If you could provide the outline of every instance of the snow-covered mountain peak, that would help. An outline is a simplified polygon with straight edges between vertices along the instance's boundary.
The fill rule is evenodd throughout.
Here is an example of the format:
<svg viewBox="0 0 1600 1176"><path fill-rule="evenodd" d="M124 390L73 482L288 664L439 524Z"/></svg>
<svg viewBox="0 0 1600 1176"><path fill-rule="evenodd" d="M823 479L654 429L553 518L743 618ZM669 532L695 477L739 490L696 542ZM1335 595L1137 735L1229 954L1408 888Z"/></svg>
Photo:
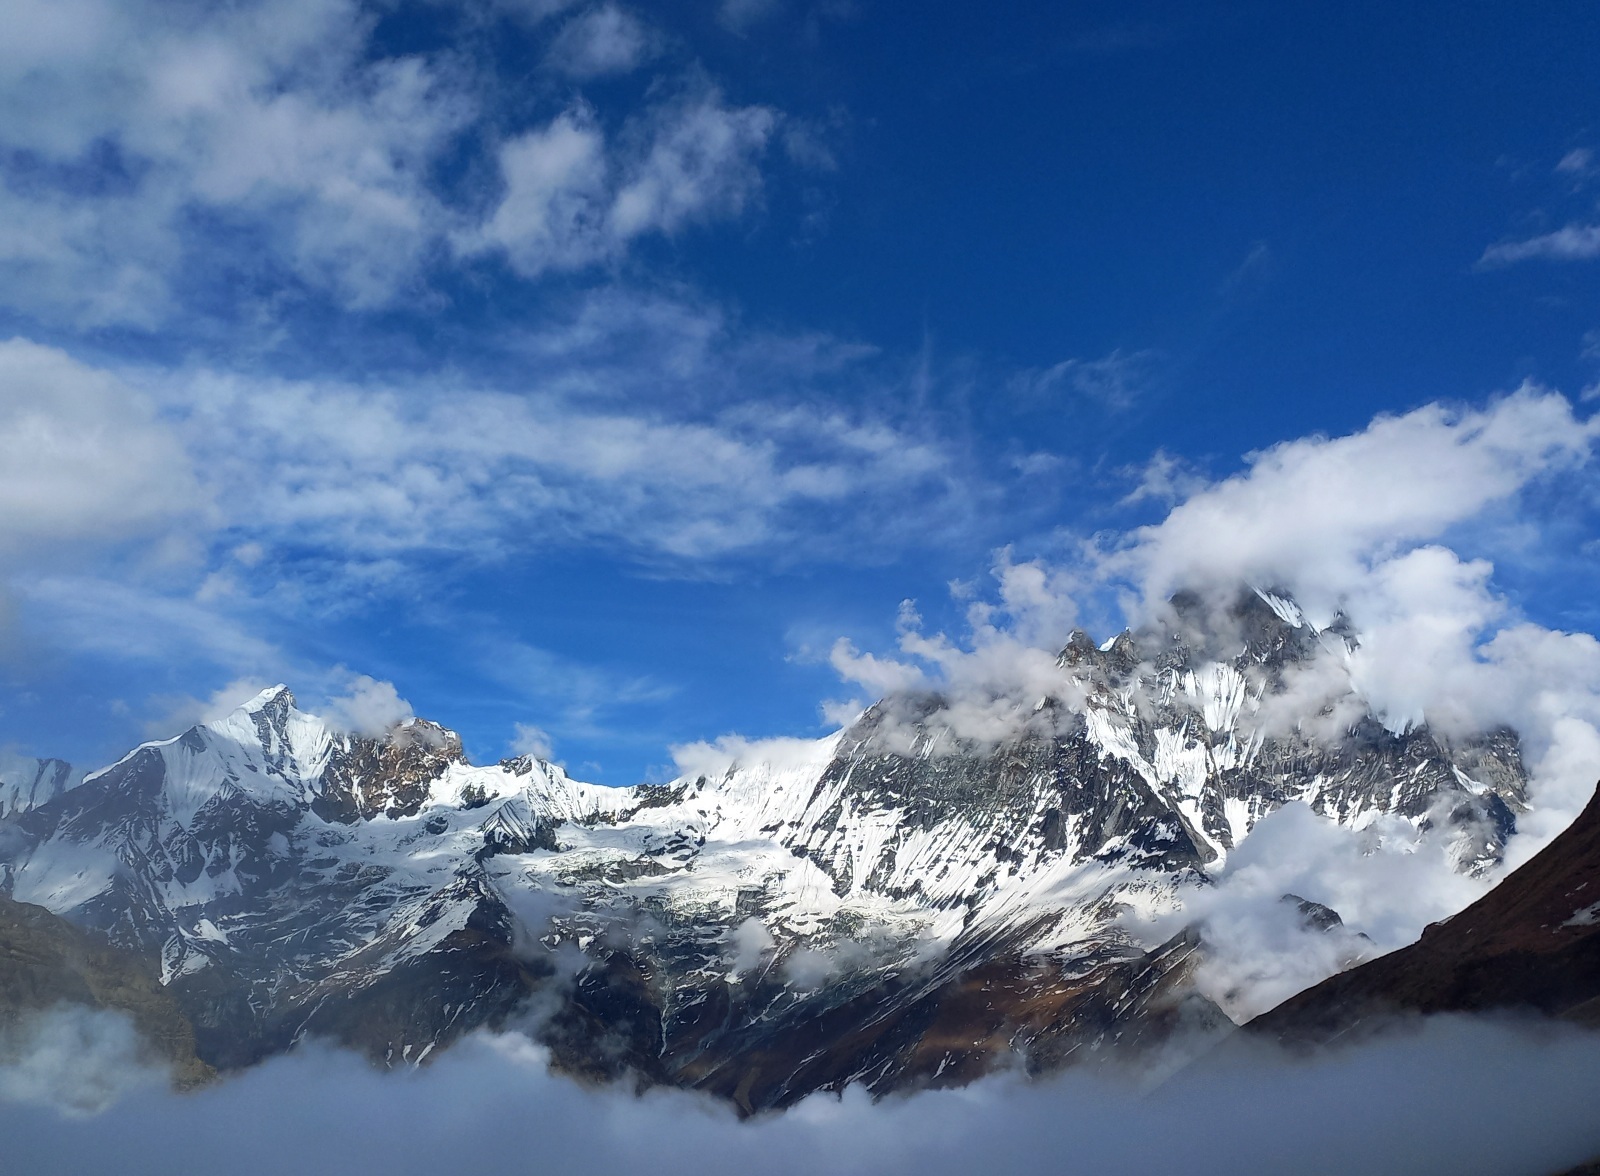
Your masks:
<svg viewBox="0 0 1600 1176"><path fill-rule="evenodd" d="M339 736L323 719L298 709L293 693L283 685L262 692L224 717L202 724L175 742L178 748L197 752L204 746L227 758L241 757L246 770L267 773L303 787L310 786L324 772Z"/></svg>
<svg viewBox="0 0 1600 1176"><path fill-rule="evenodd" d="M251 714L271 708L287 710L296 708L297 704L295 696L286 684L280 683L263 690L237 708Z"/></svg>

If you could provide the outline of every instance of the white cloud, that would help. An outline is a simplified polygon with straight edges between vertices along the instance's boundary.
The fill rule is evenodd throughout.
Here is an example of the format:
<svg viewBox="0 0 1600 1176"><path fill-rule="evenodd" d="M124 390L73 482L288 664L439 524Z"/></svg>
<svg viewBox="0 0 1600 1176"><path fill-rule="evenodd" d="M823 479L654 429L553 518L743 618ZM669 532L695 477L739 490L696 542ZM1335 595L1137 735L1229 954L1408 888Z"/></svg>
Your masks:
<svg viewBox="0 0 1600 1176"><path fill-rule="evenodd" d="M254 627L216 604L198 601L161 576L143 582L115 564L109 574L32 576L20 579L15 588L20 605L19 618L47 635L52 645L126 661L167 664L191 659L223 667L228 674L255 679L281 679L286 659L280 647L258 635Z"/></svg>
<svg viewBox="0 0 1600 1176"><path fill-rule="evenodd" d="M1239 583L1294 585L1303 603L1326 618L1344 595L1366 583L1377 560L1438 536L1548 473L1574 467L1588 458L1598 429L1595 420L1580 421L1564 396L1526 387L1484 409L1452 409L1435 403L1400 416L1379 416L1363 431L1339 438L1312 437L1283 443L1248 456L1249 469L1190 497L1158 525L1139 529L1108 563L1109 571L1133 578L1147 602L1159 601L1177 589L1232 591Z"/></svg>
<svg viewBox="0 0 1600 1176"><path fill-rule="evenodd" d="M1552 232L1519 241L1502 242L1486 249L1478 263L1480 267L1503 266L1530 260L1573 261L1600 258L1600 225L1570 224Z"/></svg>
<svg viewBox="0 0 1600 1176"><path fill-rule="evenodd" d="M1575 1027L1547 1031L1437 1018L1411 1035L1297 1061L1264 1047L1206 1060L1150 1092L1085 1069L1035 1083L1008 1075L966 1087L873 1102L860 1087L815 1096L784 1113L739 1123L730 1110L693 1093L660 1090L637 1098L628 1086L593 1089L547 1071L545 1054L517 1036L469 1039L419 1071L384 1072L355 1057L308 1047L211 1088L180 1097L136 1095L68 1128L40 1108L0 1104L8 1160L20 1171L110 1172L201 1169L223 1154L239 1176L259 1173L381 1171L399 1176L452 1170L466 1155L484 1176L528 1171L530 1155L552 1173L648 1171L660 1176L824 1172L935 1176L1052 1171L1127 1176L1164 1170L1178 1153L1194 1176L1255 1172L1402 1174L1441 1170L1468 1176L1560 1171L1600 1153L1591 1092L1600 1081L1600 1046Z"/></svg>
<svg viewBox="0 0 1600 1176"><path fill-rule="evenodd" d="M652 558L692 562L770 548L777 539L805 542L805 534L845 542L849 535L814 527L819 512L849 524L862 500L893 499L922 490L942 496L964 490L951 476L953 457L933 442L886 425L800 405L758 413L736 408L702 419L675 418L666 412L593 405L550 394L257 381L202 371L166 390L188 447L207 456L203 476L229 521L260 545L289 539L355 560L380 559L433 549L494 554L503 545L599 538ZM893 534L896 522L886 516L880 535Z"/></svg>
<svg viewBox="0 0 1600 1176"><path fill-rule="evenodd" d="M900 658L859 652L849 641L836 642L829 660L841 677L879 696L891 691L937 691L941 701L938 719L959 739L992 744L1014 736L1035 721L1037 703L1049 696L1071 702L1081 701L1076 685L1056 664L1057 655L1077 620L1079 590L1087 583L1077 570L1050 566L1039 560L1017 562L1008 548L999 552L992 570L997 600L974 599L969 585L952 585L954 596L967 600L965 641L956 641L942 632L928 635L912 602L902 602L898 622ZM917 721L923 716L914 709L904 717ZM885 737L895 734L898 723L886 726Z"/></svg>
<svg viewBox="0 0 1600 1176"><path fill-rule="evenodd" d="M1569 823L1592 793L1600 755L1600 640L1527 623L1498 587L1488 560L1464 558L1446 542L1467 543L1486 515L1519 517L1532 507L1524 492L1585 494L1597 426L1558 394L1526 389L1474 410L1431 405L1402 416L1381 416L1348 437L1305 437L1250 456L1244 472L1211 484L1190 482L1187 497L1158 524L1087 544L1059 565L999 557L989 600L959 585L968 623L959 640L927 632L914 610L903 609L896 656L860 652L847 642L835 647L834 669L873 694L927 688L942 699L937 719L960 737L994 744L1032 728L1039 700L1050 696L1077 710L1083 701L1054 659L1081 610L1120 592L1124 615L1137 624L1160 614L1170 593L1188 588L1227 606L1247 584L1288 591L1320 626L1344 612L1360 638L1354 651L1332 645L1287 676L1286 689L1244 720L1271 731L1319 717L1332 734L1369 709L1396 730L1422 721L1447 738L1508 725L1518 731L1530 774L1531 811L1520 817L1507 862L1523 861ZM1459 909L1485 885L1457 875L1444 848L1374 826L1358 837L1314 817L1289 814L1243 840L1220 887L1188 896L1178 920L1209 917L1218 947L1209 976L1235 1007L1253 1010L1330 971L1343 944L1298 934L1273 904L1284 891L1329 904L1386 949L1410 941L1426 922ZM916 706L901 717L890 705L890 734L926 717Z"/></svg>
<svg viewBox="0 0 1600 1176"><path fill-rule="evenodd" d="M572 77L584 78L631 72L656 51L656 41L649 29L634 15L615 4L604 4L572 17L561 30L550 47L549 59L554 68Z"/></svg>
<svg viewBox="0 0 1600 1176"><path fill-rule="evenodd" d="M25 1014L0 1028L0 1103L10 1102L58 1111L73 1118L94 1114L140 1091L157 1092L170 1081L168 1071L154 1060L126 1013L64 1004L51 1009Z"/></svg>
<svg viewBox="0 0 1600 1176"><path fill-rule="evenodd" d="M58 350L17 338L0 344L0 559L26 548L90 540L112 542L155 535L185 521L204 521L206 503L187 453L149 399L109 373L86 366Z"/></svg>
<svg viewBox="0 0 1600 1176"><path fill-rule="evenodd" d="M687 224L716 217L738 215L760 187L760 176L754 160L770 138L779 118L773 109L757 106L735 108L724 105L719 95L712 93L688 101L661 117L647 153L631 167L611 209L611 226L624 240L651 231L673 232Z"/></svg>
<svg viewBox="0 0 1600 1176"><path fill-rule="evenodd" d="M724 26L735 32L743 33L751 27L778 14L783 6L782 0L720 0L718 8L719 19Z"/></svg>
<svg viewBox="0 0 1600 1176"><path fill-rule="evenodd" d="M329 698L323 709L323 717L335 727L366 737L379 737L415 717L411 705L400 696L393 682L377 680L363 674L349 674L344 686L345 693Z"/></svg>
<svg viewBox="0 0 1600 1176"><path fill-rule="evenodd" d="M24 185L10 180L0 192L10 232L0 232L0 273L9 273L3 296L33 312L55 312L84 323L127 321L149 325L162 318L194 213L214 213L251 230L274 264L354 307L383 304L411 278L448 216L430 191L426 169L444 144L473 114L420 58L368 60L368 20L347 0L279 0L208 9L193 19L166 5L68 0L58 5L21 0L7 27L31 29L0 56L0 146L34 154L61 174L108 167L117 180L90 188L45 169Z"/></svg>
<svg viewBox="0 0 1600 1176"><path fill-rule="evenodd" d="M203 700L189 696L151 699L152 703L159 706L165 703L165 708L160 715L145 724L146 735L152 738L168 738L195 725L224 718L274 684L258 677L239 677L225 684Z"/></svg>
<svg viewBox="0 0 1600 1176"><path fill-rule="evenodd" d="M928 685L928 676L921 668L914 664L859 651L848 638L839 638L831 648L828 658L830 664L844 681L860 685L877 698L891 694L922 689Z"/></svg>
<svg viewBox="0 0 1600 1176"><path fill-rule="evenodd" d="M510 748L512 756L531 756L548 762L553 754L553 746L549 734L541 728L532 724L517 722L514 726L514 734Z"/></svg>
<svg viewBox="0 0 1600 1176"><path fill-rule="evenodd" d="M482 241L503 247L513 268L530 277L548 269L576 269L607 256L613 246L605 226L606 166L604 137L589 113L581 109L563 114L544 127L508 141L500 150L500 165L506 184L506 195L482 231Z"/></svg>
<svg viewBox="0 0 1600 1176"><path fill-rule="evenodd" d="M1361 958L1391 951L1415 941L1427 924L1451 916L1484 894L1488 883L1457 873L1448 861L1445 838L1422 836L1405 820L1383 816L1358 831L1335 825L1296 801L1262 818L1231 856L1214 885L1186 892L1181 910L1165 915L1151 928L1130 927L1148 941L1160 942L1190 922L1201 923L1205 957L1196 978L1199 988L1239 1021L1248 1020ZM1287 893L1337 910L1346 925L1343 932L1306 927L1296 906L1282 900ZM1354 937L1357 930L1372 939L1368 945Z"/></svg>
<svg viewBox="0 0 1600 1176"><path fill-rule="evenodd" d="M510 343L525 389L471 388L452 376L366 384L255 378L200 368L98 368L23 340L0 346L0 373L14 390L0 405L13 428L0 438L0 453L17 452L0 470L0 547L7 661L29 673L46 650L67 650L92 661L163 667L166 677L142 709L170 735L174 718L193 719L213 686L234 679L319 683L329 670L293 647L302 622L329 623L380 598L516 557L592 544L659 573L696 575L740 561L872 560L968 526L987 491L981 476L922 422L902 424L808 403L817 381L849 377L873 352L832 339L742 332L702 306L609 293L586 300L575 316ZM525 666L511 682L503 648L484 658L485 674L541 708L558 738L641 737L603 728L608 710L661 697L662 685ZM168 683L181 671L204 683L181 696ZM545 680L564 682L559 698L545 694Z"/></svg>
<svg viewBox="0 0 1600 1176"><path fill-rule="evenodd" d="M701 741L673 746L670 751L679 773L683 777L705 776L712 779L720 778L736 766L766 765L778 771L820 768L828 761L823 744L817 740L783 737L751 739L736 735L724 735L713 741Z"/></svg>
<svg viewBox="0 0 1600 1176"><path fill-rule="evenodd" d="M1555 170L1559 173L1571 174L1582 176L1590 172L1594 167L1594 152L1588 147L1579 147L1573 149L1564 155L1558 162Z"/></svg>
<svg viewBox="0 0 1600 1176"><path fill-rule="evenodd" d="M1186 460L1160 449L1138 471L1139 484L1121 500L1121 505L1131 505L1144 501L1155 501L1169 508L1204 489L1209 481Z"/></svg>
<svg viewBox="0 0 1600 1176"><path fill-rule="evenodd" d="M1119 348L1098 359L1090 360L1070 358L1045 368L1032 368L1019 373L1010 381L1013 391L1029 399L1056 401L1066 394L1086 397L1112 410L1126 409L1136 402L1150 381L1156 358L1155 353L1147 350L1125 352Z"/></svg>
<svg viewBox="0 0 1600 1176"><path fill-rule="evenodd" d="M385 56L373 45L374 18L354 0L259 0L183 11L148 0L63 0L59 5L17 0L7 26L27 30L0 50L0 148L13 156L0 179L0 302L72 324L160 326L185 304L187 279L249 270L248 288L270 298L309 289L356 310L385 307L422 289L433 267L502 249L524 277L611 261L639 237L740 214L761 187L758 160L779 118L766 106L730 107L700 79L679 97L646 101L609 144L593 111L578 108L503 138L494 69L469 45L428 55ZM657 53L661 38L628 9L607 2L570 16L549 44L544 70L582 79L632 70ZM481 148L501 165L505 198L484 217L444 196L436 166ZM510 5L536 24L564 5Z"/></svg>
<svg viewBox="0 0 1600 1176"><path fill-rule="evenodd" d="M731 972L736 976L741 976L759 967L775 944L775 940L760 919L751 916L734 928L730 935L730 944L733 950L730 961Z"/></svg>
<svg viewBox="0 0 1600 1176"><path fill-rule="evenodd" d="M1244 583L1285 588L1323 625L1342 609L1361 635L1346 665L1316 666L1299 686L1326 689L1325 706L1351 688L1392 727L1423 721L1448 735L1508 724L1520 733L1534 769L1535 814L1519 854L1532 851L1573 817L1593 786L1594 767L1576 768L1571 746L1584 744L1600 718L1600 646L1589 635L1554 632L1521 622L1493 584L1493 568L1484 560L1465 560L1440 541L1490 510L1512 509L1520 492L1544 478L1571 477L1592 455L1598 418L1579 419L1566 398L1527 387L1480 410L1450 410L1434 404L1399 417L1381 416L1356 435L1293 441L1251 456L1249 470L1196 493L1159 524L1137 531L1096 569L1099 574L1131 578L1145 615L1180 587L1226 595Z"/></svg>
<svg viewBox="0 0 1600 1176"><path fill-rule="evenodd" d="M484 226L456 234L457 248L468 255L498 248L516 271L530 278L548 270L575 270L619 257L634 238L653 233L672 234L691 224L739 215L761 185L757 161L777 122L777 113L765 107L728 107L714 90L651 111L617 143L609 143L592 110L580 106L502 145L499 159L506 190Z"/></svg>

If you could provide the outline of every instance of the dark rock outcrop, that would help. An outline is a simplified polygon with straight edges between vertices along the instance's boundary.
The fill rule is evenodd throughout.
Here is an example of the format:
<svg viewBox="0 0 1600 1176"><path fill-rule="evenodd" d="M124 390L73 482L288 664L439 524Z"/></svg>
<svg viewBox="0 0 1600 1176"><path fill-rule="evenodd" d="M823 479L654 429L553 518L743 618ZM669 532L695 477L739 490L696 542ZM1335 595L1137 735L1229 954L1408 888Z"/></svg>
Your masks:
<svg viewBox="0 0 1600 1176"><path fill-rule="evenodd" d="M1332 977L1251 1021L1247 1031L1293 1045L1318 1044L1371 1032L1403 1016L1453 1012L1528 1011L1600 1027L1600 794L1599 790L1575 822L1546 847L1477 902L1446 921L1429 926L1416 943Z"/></svg>
<svg viewBox="0 0 1600 1176"><path fill-rule="evenodd" d="M175 1086L188 1089L208 1081L215 1073L196 1056L194 1031L148 962L100 942L94 935L70 924L41 907L16 902L0 894L0 1032L17 1027L30 1015L68 1005L126 1013L153 1057L170 1067Z"/></svg>

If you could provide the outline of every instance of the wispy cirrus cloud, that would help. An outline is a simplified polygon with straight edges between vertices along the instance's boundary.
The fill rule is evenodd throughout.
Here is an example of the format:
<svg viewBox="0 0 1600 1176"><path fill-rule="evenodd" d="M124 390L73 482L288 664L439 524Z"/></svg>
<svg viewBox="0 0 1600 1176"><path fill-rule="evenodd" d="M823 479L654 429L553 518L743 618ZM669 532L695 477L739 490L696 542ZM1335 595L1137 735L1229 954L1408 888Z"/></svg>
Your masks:
<svg viewBox="0 0 1600 1176"><path fill-rule="evenodd" d="M308 544L355 559L377 560L423 551L485 556L515 547L601 542L648 560L700 561L771 549L777 544L844 541L817 524L829 516L847 533L864 524L887 535L895 529L890 517L875 525L857 517L861 503L916 493L940 496L963 491L950 483L953 458L940 441L834 409L798 404L782 410L743 411L735 407L690 420L623 406L587 405L540 392L251 380L217 372L197 372L169 400L190 446L210 453L203 475L235 532L267 546Z"/></svg>
<svg viewBox="0 0 1600 1176"><path fill-rule="evenodd" d="M1490 268L1510 265L1531 260L1566 261L1580 261L1600 258L1600 225L1573 223L1552 232L1524 239L1499 243L1486 249L1478 261L1479 268Z"/></svg>
<svg viewBox="0 0 1600 1176"><path fill-rule="evenodd" d="M695 577L816 562L863 564L966 535L1001 490L939 425L829 388L872 386L874 350L816 335L784 336L738 328L708 308L606 292L567 318L517 338L482 379L444 371L361 380L275 377L205 366L95 365L26 339L0 345L0 451L13 457L0 474L0 579L11 627L33 651L58 650L102 664L159 667L204 685L151 684L164 717L228 680L318 682L331 671L298 637L303 624L342 624L383 603L463 585L494 567L595 552L647 576ZM655 686L623 671L594 673L570 660L510 663L503 648L483 653L479 677L536 709L540 724L559 739L608 737L615 707L650 706Z"/></svg>
<svg viewBox="0 0 1600 1176"><path fill-rule="evenodd" d="M1070 358L1045 367L1024 369L1010 379L1012 391L1029 400L1037 402L1054 401L1073 396L1086 398L1112 410L1124 410L1132 406L1150 386L1159 356L1152 350L1125 351L1120 347L1097 359Z"/></svg>

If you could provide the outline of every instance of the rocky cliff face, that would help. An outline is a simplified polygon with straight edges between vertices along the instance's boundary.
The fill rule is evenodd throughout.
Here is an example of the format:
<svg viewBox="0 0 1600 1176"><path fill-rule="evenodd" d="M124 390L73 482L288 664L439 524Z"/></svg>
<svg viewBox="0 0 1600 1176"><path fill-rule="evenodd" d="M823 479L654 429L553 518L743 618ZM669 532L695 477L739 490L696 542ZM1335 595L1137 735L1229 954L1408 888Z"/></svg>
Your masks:
<svg viewBox="0 0 1600 1176"><path fill-rule="evenodd" d="M1062 652L1053 689L1007 717L1004 738L972 739L938 696L886 699L846 730L778 763L735 763L719 774L621 790L587 785L537 758L470 766L452 732L417 720L373 739L330 730L279 687L225 719L143 747L74 787L11 814L0 829L0 888L161 961L163 983L194 1023L201 1055L219 1067L247 1065L311 1033L335 1037L392 1064L420 1061L475 1027L525 1023L570 1072L707 1088L752 1111L858 1081L876 1090L964 1081L1001 1064L1045 1068L1159 1046L1177 1027L1221 1027L1227 1020L1189 984L1198 946L1191 933L1151 950L1129 938L1120 915L1172 909L1184 887L1203 883L1263 815L1293 799L1351 827L1388 813L1449 834L1459 868L1474 872L1497 860L1525 798L1516 734L1501 730L1449 742L1423 729L1390 732L1349 693L1340 710L1283 718L1296 672L1338 664L1357 638L1340 624L1317 632L1288 600L1251 592L1220 614L1179 597L1169 623L1098 646L1078 632Z"/></svg>

